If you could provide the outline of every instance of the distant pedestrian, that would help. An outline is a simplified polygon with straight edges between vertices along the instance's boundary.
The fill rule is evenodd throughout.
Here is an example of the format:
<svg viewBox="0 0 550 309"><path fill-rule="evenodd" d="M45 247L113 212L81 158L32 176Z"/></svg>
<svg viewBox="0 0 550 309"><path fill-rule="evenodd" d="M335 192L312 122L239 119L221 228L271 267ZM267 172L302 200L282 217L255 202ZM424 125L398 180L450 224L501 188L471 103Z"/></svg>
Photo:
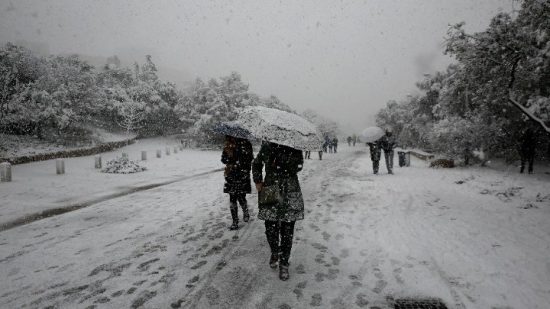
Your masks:
<svg viewBox="0 0 550 309"><path fill-rule="evenodd" d="M394 149L396 146L395 138L393 136L392 130L388 128L387 130L386 128L385 134L382 138L378 139L381 147L384 152L384 156L386 163L388 174L393 174L393 165L394 153Z"/></svg>
<svg viewBox="0 0 550 309"><path fill-rule="evenodd" d="M333 152L336 153L337 153L338 141L337 137L334 137L333 141L332 139L333 148Z"/></svg>
<svg viewBox="0 0 550 309"><path fill-rule="evenodd" d="M310 159L311 151L305 151L305 159Z"/></svg>
<svg viewBox="0 0 550 309"><path fill-rule="evenodd" d="M520 146L520 152L521 164L520 173L524 173L526 162L528 165L528 173L531 174L533 173L534 158L535 158L537 140L536 139L535 132L531 128L527 128L523 133L521 137Z"/></svg>
<svg viewBox="0 0 550 309"><path fill-rule="evenodd" d="M272 143L263 143L261 148L252 165L253 178L259 195L259 207L258 218L265 221L265 232L271 251L271 256L269 262L271 268L279 267L279 278L284 281L289 280L289 260L292 246L295 221L304 219L304 203L297 174L302 170L303 164L302 152L286 146ZM261 174L265 166L265 177Z"/></svg>
<svg viewBox="0 0 550 309"><path fill-rule="evenodd" d="M253 152L251 143L247 140L228 136L226 136L223 150L221 160L226 166L224 172L225 179L224 192L230 194L230 210L232 218L232 224L229 230L234 230L238 229L238 203L240 204L243 212L243 222L249 222L249 212L247 204L246 195L251 193L251 181L250 177L251 165L253 158Z"/></svg>
<svg viewBox="0 0 550 309"><path fill-rule="evenodd" d="M352 138L353 146L355 147L357 140L357 136L354 134Z"/></svg>
<svg viewBox="0 0 550 309"><path fill-rule="evenodd" d="M348 136L347 139L348 146L351 147L352 139L352 137L350 136Z"/></svg>
<svg viewBox="0 0 550 309"><path fill-rule="evenodd" d="M318 153L319 157L319 160L322 160L323 151L319 151Z"/></svg>
<svg viewBox="0 0 550 309"><path fill-rule="evenodd" d="M329 141L328 137L325 137L325 140L322 146L324 154L325 153L327 153L329 144Z"/></svg>
<svg viewBox="0 0 550 309"><path fill-rule="evenodd" d="M373 166L373 173L378 175L380 156L381 158L381 148L379 143L377 142L366 143L369 147L370 151L370 155Z"/></svg>

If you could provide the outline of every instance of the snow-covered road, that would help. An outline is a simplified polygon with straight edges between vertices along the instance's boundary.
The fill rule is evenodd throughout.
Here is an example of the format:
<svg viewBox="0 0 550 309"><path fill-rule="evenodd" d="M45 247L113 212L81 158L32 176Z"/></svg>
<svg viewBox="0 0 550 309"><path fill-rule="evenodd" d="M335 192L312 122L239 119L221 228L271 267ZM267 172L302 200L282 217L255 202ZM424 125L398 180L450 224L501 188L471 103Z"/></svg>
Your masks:
<svg viewBox="0 0 550 309"><path fill-rule="evenodd" d="M221 173L209 174L99 203L90 207L0 232L0 308L30 307L101 308L145 307L152 308L180 307L185 308L389 308L393 299L413 297L442 299L451 308L547 308L550 301L550 209L549 179L546 175L522 176L487 169L434 170L415 160L411 168L397 168L395 175L373 175L365 149L343 147L341 153L326 156L323 161L308 160L300 177L306 203L306 219L297 224L289 280L283 283L268 265L269 251L264 234L263 221L253 219L235 232L227 230L230 220L226 195L221 193L223 178ZM248 197L255 217L256 194Z"/></svg>

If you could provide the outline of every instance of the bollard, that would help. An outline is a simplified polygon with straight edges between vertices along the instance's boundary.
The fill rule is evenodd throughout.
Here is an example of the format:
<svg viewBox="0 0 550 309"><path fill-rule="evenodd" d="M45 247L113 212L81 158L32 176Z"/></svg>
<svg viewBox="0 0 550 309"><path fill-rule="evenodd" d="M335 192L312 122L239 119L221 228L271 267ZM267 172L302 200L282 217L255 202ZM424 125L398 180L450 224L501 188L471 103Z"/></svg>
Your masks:
<svg viewBox="0 0 550 309"><path fill-rule="evenodd" d="M174 147L174 154L178 153L178 148L176 147Z"/></svg>
<svg viewBox="0 0 550 309"><path fill-rule="evenodd" d="M65 172L64 159L56 159L56 172L58 175L66 173Z"/></svg>
<svg viewBox="0 0 550 309"><path fill-rule="evenodd" d="M161 158L162 154L161 150L157 150L156 152L156 156L157 158Z"/></svg>
<svg viewBox="0 0 550 309"><path fill-rule="evenodd" d="M11 168L11 164L8 162L4 162L0 164L0 181L3 182L11 182L12 180Z"/></svg>
<svg viewBox="0 0 550 309"><path fill-rule="evenodd" d="M147 153L146 151L142 151L141 154L141 160L143 161L147 160Z"/></svg>
<svg viewBox="0 0 550 309"><path fill-rule="evenodd" d="M97 169L101 169L102 167L102 159L101 155L97 155L93 158L95 158L95 168Z"/></svg>
<svg viewBox="0 0 550 309"><path fill-rule="evenodd" d="M166 147L166 155L170 155L170 148L168 147Z"/></svg>

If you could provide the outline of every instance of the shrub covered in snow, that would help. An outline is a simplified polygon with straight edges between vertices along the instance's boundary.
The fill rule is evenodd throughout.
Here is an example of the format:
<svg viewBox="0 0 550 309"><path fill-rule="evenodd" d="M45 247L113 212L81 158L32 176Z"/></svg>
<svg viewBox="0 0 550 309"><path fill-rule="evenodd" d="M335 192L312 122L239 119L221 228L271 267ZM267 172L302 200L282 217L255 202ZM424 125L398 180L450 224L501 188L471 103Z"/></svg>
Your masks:
<svg viewBox="0 0 550 309"><path fill-rule="evenodd" d="M146 168L141 166L135 162L126 157L118 157L114 159L107 162L106 167L101 170L102 172L106 173L127 174L141 172L146 170Z"/></svg>

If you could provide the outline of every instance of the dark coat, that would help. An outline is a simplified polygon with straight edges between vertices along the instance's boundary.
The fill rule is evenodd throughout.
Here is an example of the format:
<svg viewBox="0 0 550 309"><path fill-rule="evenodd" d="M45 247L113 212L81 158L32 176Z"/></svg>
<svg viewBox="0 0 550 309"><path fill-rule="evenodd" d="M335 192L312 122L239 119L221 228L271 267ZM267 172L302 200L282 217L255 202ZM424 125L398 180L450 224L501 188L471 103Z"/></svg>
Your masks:
<svg viewBox="0 0 550 309"><path fill-rule="evenodd" d="M258 218L262 220L277 221L284 221L289 222L304 219L304 203L297 173L302 170L303 164L303 157L301 151L288 147L271 143L264 143L252 164L252 169L253 179L255 183L263 183L265 187L275 185L279 187L279 191L282 196L282 202L269 205L259 205L259 209ZM262 171L265 166L265 178L263 177Z"/></svg>
<svg viewBox="0 0 550 309"><path fill-rule="evenodd" d="M233 155L231 155L224 149L221 159L222 163L226 164L225 176L224 193L234 194L251 193L251 178L250 180L251 163L253 159L253 152L251 143L247 140L241 139L237 139L235 149Z"/></svg>
<svg viewBox="0 0 550 309"><path fill-rule="evenodd" d="M384 152L388 152L393 151L393 150L396 146L396 142L394 137L393 136L393 135L385 135L379 139L378 142L380 146Z"/></svg>
<svg viewBox="0 0 550 309"><path fill-rule="evenodd" d="M535 134L532 129L528 129L522 134L521 139L520 150L520 154L524 157L530 157L535 155L536 149L537 140L536 139Z"/></svg>
<svg viewBox="0 0 550 309"><path fill-rule="evenodd" d="M377 142L373 142L375 143L367 143L368 147L369 145L371 160L374 161L379 161L381 156L381 148L379 143Z"/></svg>

